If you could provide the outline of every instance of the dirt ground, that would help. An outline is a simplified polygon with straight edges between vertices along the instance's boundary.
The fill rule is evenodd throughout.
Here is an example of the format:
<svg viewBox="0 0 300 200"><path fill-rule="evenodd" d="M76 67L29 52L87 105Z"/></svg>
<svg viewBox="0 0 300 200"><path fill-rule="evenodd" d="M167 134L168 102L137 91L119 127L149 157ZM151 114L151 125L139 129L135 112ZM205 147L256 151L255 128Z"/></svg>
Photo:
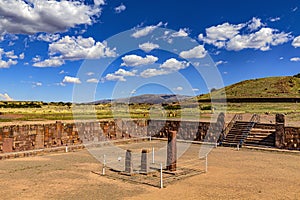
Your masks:
<svg viewBox="0 0 300 200"><path fill-rule="evenodd" d="M145 185L131 183L118 180L114 180L98 175L92 172L101 170L101 164L90 155L87 150L81 150L76 152L47 154L42 156L12 159L0 161L0 199L163 199L264 199L300 199L300 154L269 152L245 149L238 151L232 148L218 147L209 154L208 161L208 173L194 176L180 180L169 185L165 188L161 189Z"/></svg>

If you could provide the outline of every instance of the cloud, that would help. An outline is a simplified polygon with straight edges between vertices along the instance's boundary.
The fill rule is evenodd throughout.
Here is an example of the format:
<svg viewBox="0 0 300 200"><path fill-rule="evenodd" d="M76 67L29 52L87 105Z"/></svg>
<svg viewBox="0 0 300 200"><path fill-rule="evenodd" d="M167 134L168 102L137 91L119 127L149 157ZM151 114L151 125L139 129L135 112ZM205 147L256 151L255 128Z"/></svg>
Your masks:
<svg viewBox="0 0 300 200"><path fill-rule="evenodd" d="M5 53L5 54L7 58L16 59L18 58L18 56L14 54L14 50L6 52Z"/></svg>
<svg viewBox="0 0 300 200"><path fill-rule="evenodd" d="M270 50L270 46L276 46L287 42L291 39L290 34L282 32L278 32L278 30L270 28L263 28L258 31L257 32L246 35L237 35L228 42L225 49L230 50L238 51L240 50L249 48L250 49L258 49L262 51Z"/></svg>
<svg viewBox="0 0 300 200"><path fill-rule="evenodd" d="M70 60L91 59L96 59L104 57L115 57L116 55L115 49L110 49L105 41L103 43L99 42L96 42L92 37L84 38L80 36L76 37L65 36L59 40L50 44L49 47L49 53L51 56L55 55L59 55L64 59Z"/></svg>
<svg viewBox="0 0 300 200"><path fill-rule="evenodd" d="M290 61L295 62L299 62L300 61L300 57L294 57L290 59Z"/></svg>
<svg viewBox="0 0 300 200"><path fill-rule="evenodd" d="M162 64L161 63L160 68L168 71L176 71L187 68L189 65L189 63L185 61L179 61L174 58L171 58L167 60Z"/></svg>
<svg viewBox="0 0 300 200"><path fill-rule="evenodd" d="M198 39L208 44L214 45L218 48L225 48L229 50L239 51L245 49L258 49L262 51L270 50L271 46L276 46L288 42L292 38L290 33L280 32L279 30L267 27L263 24L259 18L253 18L248 22L235 25L236 24L230 24L227 22L220 25L210 27L206 29L206 36L199 34Z"/></svg>
<svg viewBox="0 0 300 200"><path fill-rule="evenodd" d="M62 70L58 73L61 74L66 74L69 73L64 71L64 70Z"/></svg>
<svg viewBox="0 0 300 200"><path fill-rule="evenodd" d="M261 19L253 17L251 21L249 22L248 27L250 30L250 31L254 31L263 26L265 25L261 22Z"/></svg>
<svg viewBox="0 0 300 200"><path fill-rule="evenodd" d="M154 76L165 75L187 68L190 64L188 62L184 61L179 61L174 58L171 58L167 60L162 64L160 65L159 69L151 68L144 70L140 75L145 78L149 78Z"/></svg>
<svg viewBox="0 0 300 200"><path fill-rule="evenodd" d="M300 47L300 36L296 36L298 37L295 37L292 43L292 46L296 47L294 48Z"/></svg>
<svg viewBox="0 0 300 200"><path fill-rule="evenodd" d="M23 53L22 52L19 56L19 59L23 60L25 58L25 54Z"/></svg>
<svg viewBox="0 0 300 200"><path fill-rule="evenodd" d="M0 99L6 101L14 101L14 99L10 97L7 93L1 94L0 92Z"/></svg>
<svg viewBox="0 0 300 200"><path fill-rule="evenodd" d="M279 21L281 18L280 17L276 17L274 18L270 18L270 21L273 22Z"/></svg>
<svg viewBox="0 0 300 200"><path fill-rule="evenodd" d="M38 55L36 55L33 59L32 57L32 62L37 62L41 61L41 57Z"/></svg>
<svg viewBox="0 0 300 200"><path fill-rule="evenodd" d="M63 59L60 57L52 57L48 59L46 59L43 61L39 61L40 58L39 57L35 57L34 59L33 57L33 61L38 61L33 64L34 67L58 67L64 64L65 63Z"/></svg>
<svg viewBox="0 0 300 200"><path fill-rule="evenodd" d="M60 37L60 35L58 34L40 34L37 36L37 40L42 41L48 42L52 42L57 41Z"/></svg>
<svg viewBox="0 0 300 200"><path fill-rule="evenodd" d="M19 62L15 60L12 59L16 59L19 57L15 55L14 56L14 51L5 52L4 49L0 48L0 68L8 68L13 65L15 65ZM6 58L4 61L3 57L7 57Z"/></svg>
<svg viewBox="0 0 300 200"><path fill-rule="evenodd" d="M70 1L63 1L33 0L24 1L22 0L16 0L14 1L0 1L0 11L1 15L0 22L0 34L6 33L21 34L34 34L40 32L53 33L60 32L64 32L71 28L84 24L87 25L91 25L94 21L93 17L98 17L102 11L99 7L92 5L87 5L83 2L78 0ZM102 5L105 1L95 1L97 5Z"/></svg>
<svg viewBox="0 0 300 200"><path fill-rule="evenodd" d="M125 76L123 76L112 74L108 74L105 76L105 80L112 81L120 81L124 82L127 80L123 77Z"/></svg>
<svg viewBox="0 0 300 200"><path fill-rule="evenodd" d="M91 76L95 74L94 72L87 72L86 75Z"/></svg>
<svg viewBox="0 0 300 200"><path fill-rule="evenodd" d="M122 56L123 64L122 62L121 66L130 66L132 67L146 65L154 64L158 59L157 57L150 55L145 55L147 56L143 58L143 57L136 55L127 55L123 57Z"/></svg>
<svg viewBox="0 0 300 200"><path fill-rule="evenodd" d="M203 45L198 45L200 46L197 46L187 51L182 51L179 55L183 58L187 59L192 58L204 58L206 56L207 52L204 47Z"/></svg>
<svg viewBox="0 0 300 200"><path fill-rule="evenodd" d="M156 76L169 74L170 72L167 71L162 69L148 68L150 69L147 69L142 72L141 73L140 75L145 78L148 78Z"/></svg>
<svg viewBox="0 0 300 200"><path fill-rule="evenodd" d="M90 78L92 79L89 79L85 82L92 83L99 83L99 80L95 78Z"/></svg>
<svg viewBox="0 0 300 200"><path fill-rule="evenodd" d="M129 93L132 95L136 94L137 91L134 89Z"/></svg>
<svg viewBox="0 0 300 200"><path fill-rule="evenodd" d="M126 6L122 4L119 6L114 8L114 9L116 13L120 13L126 10Z"/></svg>
<svg viewBox="0 0 300 200"><path fill-rule="evenodd" d="M80 84L81 83L80 79L76 77L66 76L65 76L62 82L63 83L69 83Z"/></svg>
<svg viewBox="0 0 300 200"><path fill-rule="evenodd" d="M215 46L219 48L221 48L225 46L225 41L229 40L230 39L239 34L239 32L242 28L246 26L245 24L241 24L235 25L227 23L223 23L223 24L206 28L206 37L204 37L201 33L198 37L199 40L203 40L205 42L209 44L213 44Z"/></svg>
<svg viewBox="0 0 300 200"><path fill-rule="evenodd" d="M221 61L218 61L214 64L217 66L228 63L227 61L219 60Z"/></svg>
<svg viewBox="0 0 300 200"><path fill-rule="evenodd" d="M147 26L141 29L136 30L131 36L135 38L138 38L146 36L152 32L159 27L163 25L163 24L164 23L160 22L156 25Z"/></svg>
<svg viewBox="0 0 300 200"><path fill-rule="evenodd" d="M105 5L105 1L103 0L94 0L94 3L96 6Z"/></svg>
<svg viewBox="0 0 300 200"><path fill-rule="evenodd" d="M175 88L172 88L177 91L182 91L183 89L183 87L179 86Z"/></svg>
<svg viewBox="0 0 300 200"><path fill-rule="evenodd" d="M197 92L200 90L197 88L193 88L192 91Z"/></svg>
<svg viewBox="0 0 300 200"><path fill-rule="evenodd" d="M172 33L171 37L187 37L189 35L188 32L189 30L186 28L182 29L182 27L178 32Z"/></svg>
<svg viewBox="0 0 300 200"><path fill-rule="evenodd" d="M137 71L138 70L127 71L123 69L120 69L114 73L115 75L126 76L135 76Z"/></svg>
<svg viewBox="0 0 300 200"><path fill-rule="evenodd" d="M40 82L32 82L32 86L33 88L37 87L42 86L42 83Z"/></svg>
<svg viewBox="0 0 300 200"><path fill-rule="evenodd" d="M131 77L136 76L137 70L127 71L123 69L120 69L116 71L117 72L111 73L106 75L104 79L110 81L126 81L125 77Z"/></svg>
<svg viewBox="0 0 300 200"><path fill-rule="evenodd" d="M152 43L148 42L141 44L139 44L139 48L148 53L154 49L158 49L160 46L157 44Z"/></svg>

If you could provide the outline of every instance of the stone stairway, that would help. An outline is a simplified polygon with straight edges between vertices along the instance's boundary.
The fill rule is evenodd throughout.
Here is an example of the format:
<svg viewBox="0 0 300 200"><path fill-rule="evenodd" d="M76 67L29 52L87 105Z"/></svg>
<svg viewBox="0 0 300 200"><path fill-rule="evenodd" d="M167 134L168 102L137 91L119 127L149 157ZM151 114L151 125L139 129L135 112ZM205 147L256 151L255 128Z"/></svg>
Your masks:
<svg viewBox="0 0 300 200"><path fill-rule="evenodd" d="M266 129L256 128L252 128L248 136L245 140L244 144L248 146L257 146L274 147L275 145L275 129Z"/></svg>
<svg viewBox="0 0 300 200"><path fill-rule="evenodd" d="M236 121L233 126L230 130L225 139L223 140L222 145L225 146L237 146L237 144L243 145L244 141L247 137L255 123L256 122L248 122L240 121Z"/></svg>

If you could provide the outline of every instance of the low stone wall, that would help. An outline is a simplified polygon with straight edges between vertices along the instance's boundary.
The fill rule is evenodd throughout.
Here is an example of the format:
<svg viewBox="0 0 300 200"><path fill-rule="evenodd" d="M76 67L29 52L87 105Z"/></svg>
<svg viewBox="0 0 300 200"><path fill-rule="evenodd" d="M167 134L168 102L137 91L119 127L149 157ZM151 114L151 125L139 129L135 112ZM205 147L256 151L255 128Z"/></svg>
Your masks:
<svg viewBox="0 0 300 200"><path fill-rule="evenodd" d="M167 138L170 131L177 131L177 139L180 139L196 141L217 142L223 138L223 131L225 126L224 121L224 115L221 113L215 123L191 121L161 120L123 120L119 119L115 120L85 122L65 124L59 121L54 124L36 125L8 126L0 127L0 153L5 153L18 152L66 146L72 146L84 143L130 138L139 138L147 136L151 136L163 138ZM284 117L278 115L276 124L267 124L257 123L254 128L271 129L275 129L275 144L276 148L295 149L300 150L300 128L292 127L284 127Z"/></svg>
<svg viewBox="0 0 300 200"><path fill-rule="evenodd" d="M284 137L284 141L282 145L282 148L294 150L300 150L300 127L285 127L284 130L285 132Z"/></svg>
<svg viewBox="0 0 300 200"><path fill-rule="evenodd" d="M0 153L6 153L27 151L65 146L71 146L83 143L95 142L107 140L112 140L128 138L138 138L148 136L162 137L167 138L167 135L170 130L176 130L178 133L177 138L187 140L216 142L219 137L215 133L216 131L221 132L223 129L216 125L218 123L211 124L208 122L179 121L145 120L106 120L108 121L90 122L84 122L68 124L65 124L59 121L54 124L36 125L21 125L0 127Z"/></svg>
<svg viewBox="0 0 300 200"><path fill-rule="evenodd" d="M164 121L156 120L154 121L149 121L148 124L148 134L146 135L150 136L150 135L155 137L166 138L168 137L168 132L171 131L177 131L177 139L190 140L194 141L198 141L217 142L218 138L219 138L219 134L215 134L214 128L215 130L216 124L216 123L203 122L185 121Z"/></svg>
<svg viewBox="0 0 300 200"><path fill-rule="evenodd" d="M49 148L62 146L80 144L81 142L78 133L74 124L63 124L60 122L54 124L38 125L22 125L8 126L0 127L0 153L6 153L13 152L26 151L38 149Z"/></svg>

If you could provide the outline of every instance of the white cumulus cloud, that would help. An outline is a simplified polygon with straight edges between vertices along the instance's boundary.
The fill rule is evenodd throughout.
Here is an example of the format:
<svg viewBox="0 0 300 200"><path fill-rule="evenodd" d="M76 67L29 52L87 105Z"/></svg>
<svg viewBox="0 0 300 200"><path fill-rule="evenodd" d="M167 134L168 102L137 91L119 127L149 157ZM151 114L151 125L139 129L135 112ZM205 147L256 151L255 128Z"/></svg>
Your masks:
<svg viewBox="0 0 300 200"><path fill-rule="evenodd" d="M161 75L169 74L170 72L167 71L162 69L148 68L150 69L147 69L142 72L141 73L140 75L145 78L148 78Z"/></svg>
<svg viewBox="0 0 300 200"><path fill-rule="evenodd" d="M294 57L290 59L290 61L295 62L299 62L300 61L300 57Z"/></svg>
<svg viewBox="0 0 300 200"><path fill-rule="evenodd" d="M116 55L115 49L110 49L105 41L103 43L99 42L96 42L92 37L84 38L80 36L76 37L75 36L69 37L71 36L65 36L59 40L50 44L49 47L49 53L51 56L54 55L59 55L64 59L72 60L87 59L96 59L104 57L115 57Z"/></svg>
<svg viewBox="0 0 300 200"><path fill-rule="evenodd" d="M270 18L271 23L272 22L275 22L280 20L280 17L276 17L274 18Z"/></svg>
<svg viewBox="0 0 300 200"><path fill-rule="evenodd" d="M164 23L160 22L156 25L146 26L146 27L136 30L132 35L132 37L137 38L143 37L146 36L152 32L159 27L163 25L163 24Z"/></svg>
<svg viewBox="0 0 300 200"><path fill-rule="evenodd" d="M178 60L174 58L171 58L167 60L162 64L161 63L160 68L165 70L172 71L176 71L187 68L190 64L188 62L184 61L178 61Z"/></svg>
<svg viewBox="0 0 300 200"><path fill-rule="evenodd" d="M239 51L240 50L249 48L254 49L258 49L262 51L264 51L269 50L271 46L275 46L288 42L290 39L290 35L287 33L282 32L278 32L278 30L270 28L262 28L258 31L247 35L237 35L233 38L227 43L226 48L229 50Z"/></svg>
<svg viewBox="0 0 300 200"><path fill-rule="evenodd" d="M264 51L271 49L271 46L275 46L280 45L287 42L292 38L290 33L280 32L279 30L267 27L264 23L261 22L261 19L253 17L249 22L238 24L230 24L227 22L220 25L210 27L206 29L206 36L199 34L198 39L208 44L214 45L218 48L225 48L229 50L239 51L245 49L258 49Z"/></svg>
<svg viewBox="0 0 300 200"><path fill-rule="evenodd" d="M260 18L255 18L254 16L250 22L249 21L248 28L251 30L249 31L254 31L263 26L265 25L262 23Z"/></svg>
<svg viewBox="0 0 300 200"><path fill-rule="evenodd" d="M162 75L166 75L186 68L191 64L185 61L178 61L178 60L174 58L171 58L167 60L162 64L160 65L159 69L151 68L144 70L140 75L145 78L147 78Z"/></svg>
<svg viewBox="0 0 300 200"><path fill-rule="evenodd" d="M179 55L183 58L187 59L192 58L204 58L206 56L207 52L204 47L203 45L199 45L191 49L186 51L182 51Z"/></svg>
<svg viewBox="0 0 300 200"><path fill-rule="evenodd" d="M206 28L206 37L204 37L202 33L198 37L199 40L203 40L205 42L209 44L213 44L215 46L219 48L221 48L225 46L225 42L230 39L237 35L242 28L245 27L245 24L241 24L235 25L227 23L223 23L223 24Z"/></svg>
<svg viewBox="0 0 300 200"><path fill-rule="evenodd" d="M137 55L127 55L123 57L122 56L123 64L122 62L121 66L129 66L133 67L137 66L148 65L155 63L158 59L157 57L150 55L146 55L146 57L142 57Z"/></svg>
<svg viewBox="0 0 300 200"><path fill-rule="evenodd" d="M226 62L228 61L219 60L221 61L218 61L214 64L217 66L224 64L228 63Z"/></svg>
<svg viewBox="0 0 300 200"><path fill-rule="evenodd" d="M114 8L115 12L117 13L121 13L121 12L126 10L126 6L123 4L120 5Z"/></svg>
<svg viewBox="0 0 300 200"><path fill-rule="evenodd" d="M81 83L80 79L76 77L66 76L65 76L62 82L65 83L69 83L80 84Z"/></svg>
<svg viewBox="0 0 300 200"><path fill-rule="evenodd" d="M6 33L21 34L34 34L40 32L53 33L60 32L64 32L73 27L84 24L90 25L94 22L93 18L100 16L101 10L99 7L91 5L87 5L83 2L78 0L71 1L37 0L0 0L0 11L1 15L0 22L0 34ZM104 1L94 1L99 5L103 4Z"/></svg>
<svg viewBox="0 0 300 200"><path fill-rule="evenodd" d="M139 48L144 51L148 53L154 49L158 49L160 46L157 44L156 44L149 42L145 42L147 43L139 44Z"/></svg>
<svg viewBox="0 0 300 200"><path fill-rule="evenodd" d="M90 78L92 79L89 79L85 82L92 83L98 83L99 81L99 80L95 78Z"/></svg>
<svg viewBox="0 0 300 200"><path fill-rule="evenodd" d="M4 49L0 48L0 68L8 68L13 65L15 65L19 62L17 60L13 60L15 59L19 58L17 57L19 56L15 55L13 50L11 51L5 52Z"/></svg>
<svg viewBox="0 0 300 200"><path fill-rule="evenodd" d="M122 82L126 81L126 78L124 77L131 77L136 76L137 70L127 71L123 69L120 69L116 71L117 72L107 74L104 79L110 81L122 81Z"/></svg>
<svg viewBox="0 0 300 200"><path fill-rule="evenodd" d="M295 37L292 43L292 46L296 47L294 48L300 47L300 36L296 36L298 37Z"/></svg>
<svg viewBox="0 0 300 200"><path fill-rule="evenodd" d="M182 91L183 89L183 87L179 86L175 88L172 88L177 91Z"/></svg>
<svg viewBox="0 0 300 200"><path fill-rule="evenodd" d="M186 28L182 29L182 28L177 32L174 33L170 36L175 37L186 37L190 34L188 34L188 29Z"/></svg>
<svg viewBox="0 0 300 200"><path fill-rule="evenodd" d="M40 61L40 57L36 57L32 59L34 60L32 61L37 61L32 65L35 67L58 67L64 64L65 63L63 59L60 57L52 57L48 59L46 59L42 61Z"/></svg>
<svg viewBox="0 0 300 200"><path fill-rule="evenodd" d="M52 42L57 41L60 37L60 35L58 34L40 34L37 36L37 40L41 41Z"/></svg>

